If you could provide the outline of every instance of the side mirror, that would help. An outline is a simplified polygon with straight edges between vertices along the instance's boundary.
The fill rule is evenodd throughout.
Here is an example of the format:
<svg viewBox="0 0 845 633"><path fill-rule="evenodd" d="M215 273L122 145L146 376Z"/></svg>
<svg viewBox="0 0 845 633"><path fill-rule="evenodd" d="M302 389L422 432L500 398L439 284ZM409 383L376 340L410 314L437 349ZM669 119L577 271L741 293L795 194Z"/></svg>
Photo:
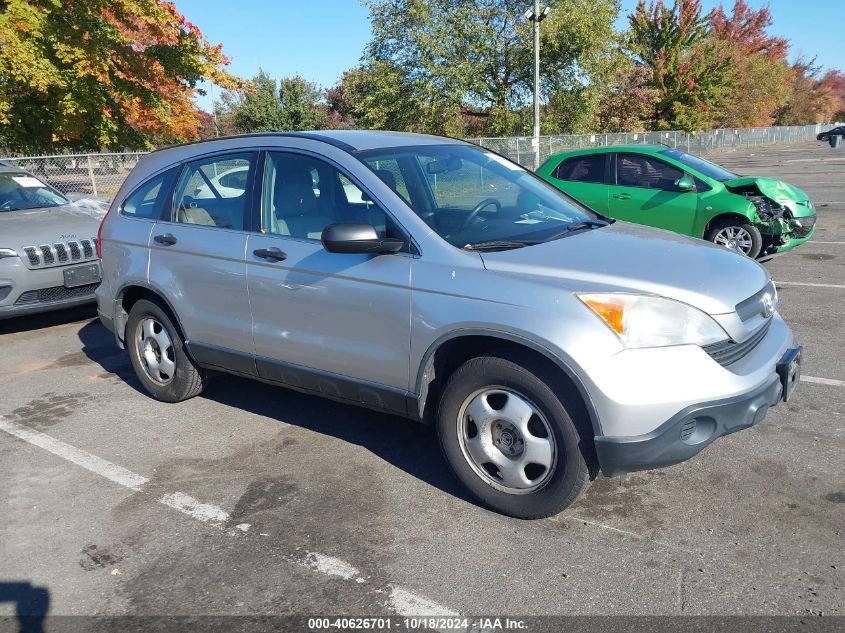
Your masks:
<svg viewBox="0 0 845 633"><path fill-rule="evenodd" d="M691 191L695 189L695 185L692 179L685 176L679 179L675 183L679 191L684 192Z"/></svg>
<svg viewBox="0 0 845 633"><path fill-rule="evenodd" d="M323 229L321 240L323 246L327 251L337 253L357 253L382 254L399 252L405 245L405 240L393 238L379 238L373 225L365 223L353 222L330 224Z"/></svg>

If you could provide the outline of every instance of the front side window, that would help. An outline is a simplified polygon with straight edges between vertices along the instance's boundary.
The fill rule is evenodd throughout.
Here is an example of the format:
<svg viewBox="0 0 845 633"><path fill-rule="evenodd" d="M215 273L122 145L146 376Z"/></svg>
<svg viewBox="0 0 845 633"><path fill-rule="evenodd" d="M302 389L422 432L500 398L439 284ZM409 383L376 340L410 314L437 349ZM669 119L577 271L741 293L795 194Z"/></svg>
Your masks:
<svg viewBox="0 0 845 633"><path fill-rule="evenodd" d="M711 162L701 158L676 149L667 149L660 152L660 153L681 163L707 177L722 181L730 180L738 177L737 175Z"/></svg>
<svg viewBox="0 0 845 633"><path fill-rule="evenodd" d="M21 172L0 173L0 212L40 208L46 208L69 204L66 198L34 176Z"/></svg>
<svg viewBox="0 0 845 633"><path fill-rule="evenodd" d="M504 249L506 241L520 242L515 247L561 237L569 226L588 224L604 225L600 217L520 166L484 149L469 145L443 144L379 149L361 153L359 157L381 180L386 165L396 166L391 170L402 176L402 186L397 185L399 195L405 198L412 210L446 241L460 248L473 247L496 241Z"/></svg>
<svg viewBox="0 0 845 633"><path fill-rule="evenodd" d="M381 237L393 236L387 217L367 195L344 174L327 162L301 154L282 152L270 152L267 156L263 174L262 232L270 234L309 240L320 240L324 228L330 224L345 222L364 222L372 225Z"/></svg>
<svg viewBox="0 0 845 633"><path fill-rule="evenodd" d="M243 231L245 210L247 205L249 176L254 157L252 153L222 155L191 162L184 167L176 188L172 220L179 223L209 226Z"/></svg>
<svg viewBox="0 0 845 633"><path fill-rule="evenodd" d="M684 172L680 169L672 166L660 160L642 154L617 154L617 184L621 186L677 191L677 181L684 176Z"/></svg>
<svg viewBox="0 0 845 633"><path fill-rule="evenodd" d="M605 153L596 155L580 156L564 160L555 171L553 175L557 178L562 180L579 182L600 183L605 183Z"/></svg>

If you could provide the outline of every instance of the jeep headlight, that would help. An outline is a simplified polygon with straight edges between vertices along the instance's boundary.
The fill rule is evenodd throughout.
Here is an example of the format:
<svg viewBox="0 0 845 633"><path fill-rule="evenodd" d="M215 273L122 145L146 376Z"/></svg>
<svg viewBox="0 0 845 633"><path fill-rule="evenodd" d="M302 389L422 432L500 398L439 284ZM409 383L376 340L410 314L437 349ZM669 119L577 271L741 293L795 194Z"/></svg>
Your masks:
<svg viewBox="0 0 845 633"><path fill-rule="evenodd" d="M704 312L681 302L657 296L619 293L586 293L575 295L619 336L625 346L631 348L656 347L687 344L706 345L722 341L729 337L717 322Z"/></svg>
<svg viewBox="0 0 845 633"><path fill-rule="evenodd" d="M0 259L14 257L18 257L17 253L14 249L6 248L0 248Z"/></svg>

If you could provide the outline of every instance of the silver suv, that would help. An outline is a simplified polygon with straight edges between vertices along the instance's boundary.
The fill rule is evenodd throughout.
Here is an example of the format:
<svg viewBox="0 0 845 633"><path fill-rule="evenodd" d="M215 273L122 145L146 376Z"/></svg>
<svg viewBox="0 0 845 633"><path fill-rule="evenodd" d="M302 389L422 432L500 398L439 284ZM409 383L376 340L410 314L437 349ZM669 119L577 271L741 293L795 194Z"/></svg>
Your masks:
<svg viewBox="0 0 845 633"><path fill-rule="evenodd" d="M103 212L73 203L56 190L33 175L16 167L0 163L0 319L32 313L60 309L95 301L94 290L100 280L100 268L95 248L97 231Z"/></svg>
<svg viewBox="0 0 845 633"><path fill-rule="evenodd" d="M475 145L441 137L383 132L336 131L313 133L263 133L202 142L157 151L142 160L125 182L100 229L104 280L97 292L100 318L128 351L139 380L153 397L171 403L198 395L216 371L233 373L435 424L446 459L456 475L478 500L503 513L526 518L549 516L568 506L599 471L611 476L677 463L692 457L716 438L761 422L768 408L789 397L798 377L801 349L776 310L777 294L766 270L748 258L701 241L608 219L572 200L517 164Z"/></svg>

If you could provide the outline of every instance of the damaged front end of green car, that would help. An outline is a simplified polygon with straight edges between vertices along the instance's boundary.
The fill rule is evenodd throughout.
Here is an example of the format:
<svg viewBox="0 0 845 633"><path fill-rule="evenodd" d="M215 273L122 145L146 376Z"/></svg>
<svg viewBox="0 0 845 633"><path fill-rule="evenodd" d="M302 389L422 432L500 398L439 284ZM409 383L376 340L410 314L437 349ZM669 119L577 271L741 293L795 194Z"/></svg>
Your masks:
<svg viewBox="0 0 845 633"><path fill-rule="evenodd" d="M816 217L815 207L807 194L796 187L779 180L767 178L742 177L722 182L726 189L732 193L744 196L756 209L757 223L765 242L760 255L771 255L785 252L811 239L815 229Z"/></svg>

